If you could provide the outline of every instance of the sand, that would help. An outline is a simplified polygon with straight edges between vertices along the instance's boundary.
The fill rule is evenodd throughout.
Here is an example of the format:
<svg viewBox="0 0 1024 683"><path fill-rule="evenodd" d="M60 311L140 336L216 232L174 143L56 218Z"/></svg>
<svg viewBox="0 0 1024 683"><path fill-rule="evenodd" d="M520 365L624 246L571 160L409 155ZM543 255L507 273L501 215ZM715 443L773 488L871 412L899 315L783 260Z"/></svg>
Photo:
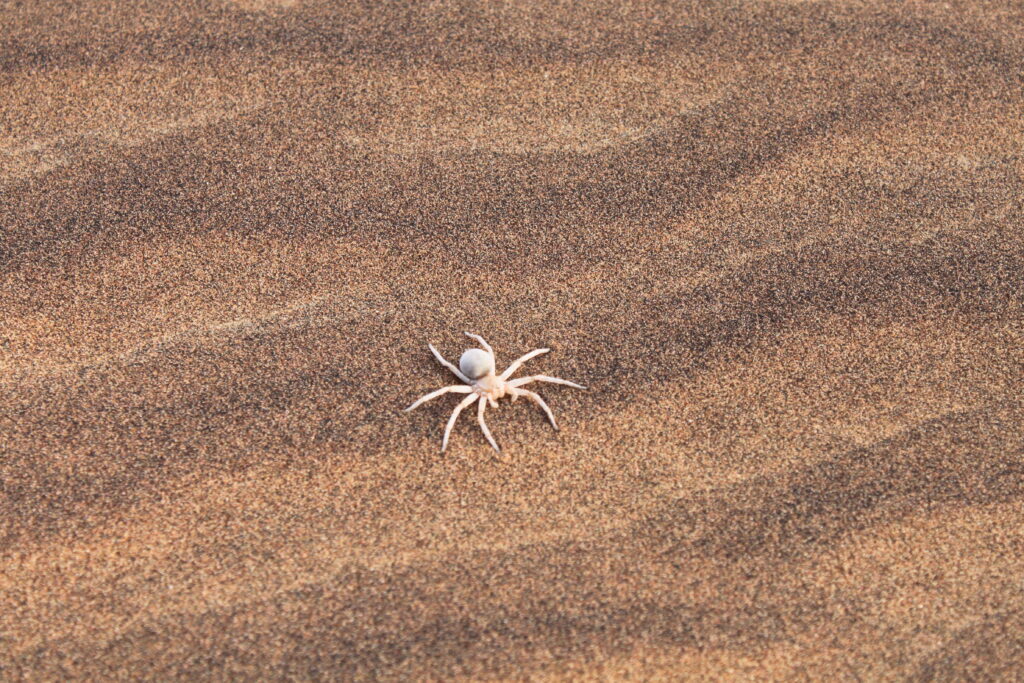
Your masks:
<svg viewBox="0 0 1024 683"><path fill-rule="evenodd" d="M261 0L43 2L0 4L0 679L787 679L1011 679L1024 677L1024 13L1019 2L339 3ZM528 367L588 384L589 390L542 386L563 430L554 432L534 405L503 403L488 419L505 452L497 458L469 415L456 426L448 452L438 453L451 396L403 414L403 406L453 379L428 354L428 342L454 360L469 344L464 329L486 336L503 364L537 346L553 349Z"/></svg>

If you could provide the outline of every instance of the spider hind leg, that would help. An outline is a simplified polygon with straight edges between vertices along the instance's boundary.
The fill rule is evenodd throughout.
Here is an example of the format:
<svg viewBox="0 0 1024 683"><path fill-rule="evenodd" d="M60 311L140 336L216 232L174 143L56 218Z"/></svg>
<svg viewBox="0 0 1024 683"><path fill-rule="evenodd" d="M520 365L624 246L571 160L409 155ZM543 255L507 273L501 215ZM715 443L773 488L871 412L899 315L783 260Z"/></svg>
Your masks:
<svg viewBox="0 0 1024 683"><path fill-rule="evenodd" d="M501 450L494 439L484 419L484 413L487 406L487 400L481 399L479 403L478 412L478 420L485 437L493 448L500 454Z"/></svg>
<svg viewBox="0 0 1024 683"><path fill-rule="evenodd" d="M443 453L446 449L451 431L460 413L480 397L475 393L468 396L459 403L453 411L446 426L442 442L441 452Z"/></svg>

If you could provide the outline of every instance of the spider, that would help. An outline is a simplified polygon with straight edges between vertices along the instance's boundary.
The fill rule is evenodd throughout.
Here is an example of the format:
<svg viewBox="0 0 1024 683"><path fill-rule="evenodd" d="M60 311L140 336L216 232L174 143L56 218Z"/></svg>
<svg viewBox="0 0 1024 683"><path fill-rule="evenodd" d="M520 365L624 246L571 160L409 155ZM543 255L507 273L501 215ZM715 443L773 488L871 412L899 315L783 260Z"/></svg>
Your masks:
<svg viewBox="0 0 1024 683"><path fill-rule="evenodd" d="M501 452L484 420L484 414L487 404L497 409L497 400L509 394L514 403L521 396L527 397L543 409L555 430L559 428L550 409L541 396L532 391L519 388L535 381L567 385L581 390L587 387L560 378L543 375L536 375L509 380L510 376L527 361L551 350L547 348L536 349L515 360L500 376L495 374L495 356L492 348L481 336L465 332L466 336L477 341L484 349L474 348L465 351L460 358L458 368L444 358L432 345L428 344L430 350L438 361L466 384L450 385L424 395L407 408L407 412L430 400L447 393L470 394L456 406L447 423L442 442L441 452L445 452L451 431L460 413L478 399L478 420L483 433L490 444L497 452Z"/></svg>

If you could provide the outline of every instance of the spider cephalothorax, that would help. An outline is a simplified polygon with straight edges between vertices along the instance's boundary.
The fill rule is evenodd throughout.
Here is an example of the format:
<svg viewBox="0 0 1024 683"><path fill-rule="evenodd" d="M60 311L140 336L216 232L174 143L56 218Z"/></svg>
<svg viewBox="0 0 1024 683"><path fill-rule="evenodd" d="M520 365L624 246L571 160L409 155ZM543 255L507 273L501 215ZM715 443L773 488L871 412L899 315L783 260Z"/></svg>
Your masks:
<svg viewBox="0 0 1024 683"><path fill-rule="evenodd" d="M555 419L549 407L537 393L519 387L535 381L547 382L566 385L581 389L586 387L560 378L543 375L536 375L509 380L510 376L529 359L551 351L546 348L533 350L516 360L499 376L495 374L495 358L493 350L481 336L466 332L467 336L479 342L483 349L475 348L465 351L460 358L458 369L444 358L432 345L427 345L438 361L466 384L447 386L423 396L404 410L409 411L424 403L445 393L469 394L455 408L445 428L441 451L446 449L451 430L461 412L473 403L478 400L478 420L485 437L495 450L500 450L484 420L485 406L497 407L497 400L509 395L514 402L521 396L529 398L544 410L554 429L558 429Z"/></svg>

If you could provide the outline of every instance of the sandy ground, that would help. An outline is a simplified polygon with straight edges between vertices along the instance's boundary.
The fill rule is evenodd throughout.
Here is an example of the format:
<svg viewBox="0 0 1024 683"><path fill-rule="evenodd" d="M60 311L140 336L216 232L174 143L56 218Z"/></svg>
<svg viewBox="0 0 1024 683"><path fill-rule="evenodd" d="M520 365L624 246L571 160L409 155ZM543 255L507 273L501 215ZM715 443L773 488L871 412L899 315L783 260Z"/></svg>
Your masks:
<svg viewBox="0 0 1024 683"><path fill-rule="evenodd" d="M6 2L0 17L0 679L422 678L1021 679L1024 666L1024 12L1020 2L339 3L260 0ZM554 349L530 367L590 385L589 391L542 387L564 429L554 433L534 405L504 403L488 420L505 453L496 458L469 415L457 426L447 453L437 452L451 396L404 415L412 399L453 379L428 355L429 341L454 360L467 345L463 329L485 335L503 363L539 345Z"/></svg>

